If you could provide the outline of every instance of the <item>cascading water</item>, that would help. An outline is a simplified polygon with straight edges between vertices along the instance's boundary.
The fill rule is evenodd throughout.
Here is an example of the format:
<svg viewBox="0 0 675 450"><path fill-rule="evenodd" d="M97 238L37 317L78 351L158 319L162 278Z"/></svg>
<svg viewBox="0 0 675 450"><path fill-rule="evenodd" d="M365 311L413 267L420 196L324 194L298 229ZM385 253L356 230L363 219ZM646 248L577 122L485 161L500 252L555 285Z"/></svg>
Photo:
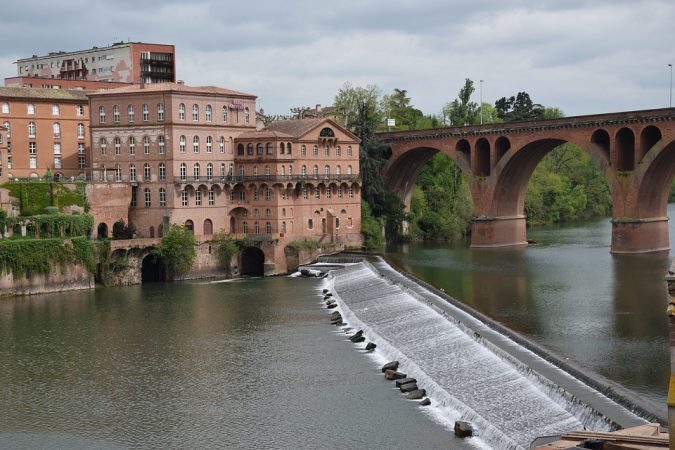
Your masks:
<svg viewBox="0 0 675 450"><path fill-rule="evenodd" d="M482 443L491 448L512 449L527 447L534 438L586 428L605 432L618 422L622 427L646 422L625 409L502 335L493 336L496 332L459 310L446 313L452 307L441 299L436 303L428 299L432 294L421 286L401 283L402 276L380 260L374 263L378 270L366 263L353 264L334 272L328 282L342 310L342 315L350 327L363 329L369 340L377 343L380 361L398 359L404 372L417 379L420 386L425 388L433 406L428 409L436 418L452 426L457 419L473 422ZM600 404L601 414L587 403ZM610 411L614 417L608 419L606 411Z"/></svg>

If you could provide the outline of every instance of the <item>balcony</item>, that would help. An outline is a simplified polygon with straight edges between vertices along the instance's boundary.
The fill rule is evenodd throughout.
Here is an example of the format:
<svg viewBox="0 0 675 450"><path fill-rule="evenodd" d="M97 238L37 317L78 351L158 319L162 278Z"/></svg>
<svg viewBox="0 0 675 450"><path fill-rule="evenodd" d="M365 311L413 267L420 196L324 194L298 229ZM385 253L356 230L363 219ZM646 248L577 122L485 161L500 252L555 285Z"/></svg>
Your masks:
<svg viewBox="0 0 675 450"><path fill-rule="evenodd" d="M205 177L207 176L194 177L184 176L186 177L174 176L174 184L199 183L197 182L212 183L227 183L250 182L267 182L271 183L280 182L324 181L343 182L357 182L361 180L359 175L331 174L322 174L318 175L269 175L247 176Z"/></svg>

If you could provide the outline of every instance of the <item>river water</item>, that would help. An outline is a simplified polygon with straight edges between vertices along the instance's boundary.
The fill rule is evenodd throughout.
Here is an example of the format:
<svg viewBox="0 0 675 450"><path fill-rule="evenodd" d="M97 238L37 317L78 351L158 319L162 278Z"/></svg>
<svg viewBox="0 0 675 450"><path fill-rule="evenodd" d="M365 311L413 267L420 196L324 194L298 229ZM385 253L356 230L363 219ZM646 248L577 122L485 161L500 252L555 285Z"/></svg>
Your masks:
<svg viewBox="0 0 675 450"><path fill-rule="evenodd" d="M387 259L457 299L580 366L591 370L626 387L664 412L670 371L667 322L665 313L668 297L664 279L673 255L614 255L610 253L611 225L608 219L598 219L570 225L528 229L528 238L537 243L521 250L486 250L470 249L467 243L416 243L392 245L388 248ZM671 245L675 242L675 204L668 207Z"/></svg>

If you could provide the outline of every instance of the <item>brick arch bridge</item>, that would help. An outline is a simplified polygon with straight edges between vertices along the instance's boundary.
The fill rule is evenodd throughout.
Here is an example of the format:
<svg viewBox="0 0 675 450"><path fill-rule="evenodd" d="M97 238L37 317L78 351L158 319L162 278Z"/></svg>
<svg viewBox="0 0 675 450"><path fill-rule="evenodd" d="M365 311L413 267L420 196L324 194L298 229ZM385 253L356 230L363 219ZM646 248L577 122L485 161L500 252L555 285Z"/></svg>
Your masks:
<svg viewBox="0 0 675 450"><path fill-rule="evenodd" d="M667 208L667 200L672 178L675 173L675 108L569 117L549 120L506 123L438 129L380 133L377 138L391 146L391 155L383 170L387 185L409 206L412 187L421 168L435 153L442 152L451 158L462 171L470 187L474 206L471 247L519 246L527 244L524 207L527 184L536 166L546 154L563 143L573 143L588 152L605 177L613 198L613 209L611 250L615 253L634 253L663 251L669 248Z"/></svg>

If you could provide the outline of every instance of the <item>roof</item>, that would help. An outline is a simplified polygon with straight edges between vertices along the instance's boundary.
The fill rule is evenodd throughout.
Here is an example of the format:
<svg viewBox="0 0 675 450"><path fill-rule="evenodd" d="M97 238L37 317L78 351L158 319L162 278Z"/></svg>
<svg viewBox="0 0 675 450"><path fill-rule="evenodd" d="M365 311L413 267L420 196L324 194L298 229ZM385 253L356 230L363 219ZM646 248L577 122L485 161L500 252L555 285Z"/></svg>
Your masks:
<svg viewBox="0 0 675 450"><path fill-rule="evenodd" d="M22 58L15 61L15 65L23 62L36 60L46 58L64 58L73 55L85 53L105 51L110 49L122 47L130 47L136 45L144 46L142 45L162 46L175 48L174 44L162 44L142 42L126 42L122 41L113 43L111 45L99 47L97 46L87 49L68 51L62 51L64 50L50 52L46 55L34 55L30 57Z"/></svg>
<svg viewBox="0 0 675 450"><path fill-rule="evenodd" d="M0 87L0 98L11 98L34 99L57 100L68 100L87 101L87 92L83 90L55 89L51 88L38 88L16 87Z"/></svg>
<svg viewBox="0 0 675 450"><path fill-rule="evenodd" d="M237 140L246 139L288 139L294 137L292 136L281 132L266 129L258 131L250 131L242 133L237 136Z"/></svg>
<svg viewBox="0 0 675 450"><path fill-rule="evenodd" d="M339 129L346 134L352 137L356 141L361 141L358 137L348 130L345 129L331 119L323 117L325 118L315 118L295 119L274 121L267 126L265 130L284 133L295 138L300 138L312 130L323 124Z"/></svg>
<svg viewBox="0 0 675 450"><path fill-rule="evenodd" d="M141 92L159 92L163 91L180 92L196 94L221 95L225 95L256 98L255 95L214 86L199 86L193 87L179 83L167 82L165 83L153 83L141 85L137 84L102 91L90 92L90 95L115 95Z"/></svg>

